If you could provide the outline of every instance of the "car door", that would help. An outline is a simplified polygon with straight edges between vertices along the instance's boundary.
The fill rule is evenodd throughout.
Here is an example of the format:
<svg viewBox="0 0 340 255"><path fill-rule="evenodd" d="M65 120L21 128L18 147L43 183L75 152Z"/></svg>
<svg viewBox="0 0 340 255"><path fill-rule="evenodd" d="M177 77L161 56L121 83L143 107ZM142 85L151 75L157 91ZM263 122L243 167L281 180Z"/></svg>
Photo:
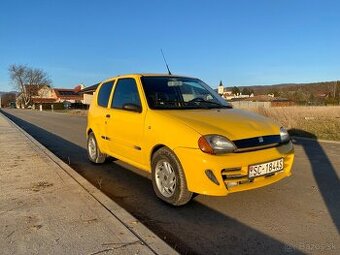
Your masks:
<svg viewBox="0 0 340 255"><path fill-rule="evenodd" d="M142 107L139 90L135 78L122 78L117 80L114 90L109 111L106 126L108 149L110 153L130 163L141 165L143 164L143 146L142 142L144 134L144 126L146 113L146 109Z"/></svg>
<svg viewBox="0 0 340 255"><path fill-rule="evenodd" d="M107 152L106 126L109 103L109 100L112 93L112 89L113 87L114 81L108 81L101 84L97 93L98 93L95 104L96 105L95 110L90 111L91 113L91 118L93 121L93 130L95 131L95 135L98 143L101 150Z"/></svg>

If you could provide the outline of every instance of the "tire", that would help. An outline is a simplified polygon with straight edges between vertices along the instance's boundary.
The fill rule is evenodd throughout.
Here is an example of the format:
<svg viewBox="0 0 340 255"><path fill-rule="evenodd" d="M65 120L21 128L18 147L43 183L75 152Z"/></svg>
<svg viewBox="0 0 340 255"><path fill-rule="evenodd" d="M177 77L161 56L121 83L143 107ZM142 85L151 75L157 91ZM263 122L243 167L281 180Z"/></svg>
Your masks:
<svg viewBox="0 0 340 255"><path fill-rule="evenodd" d="M99 148L95 137L93 132L92 132L88 135L87 144L87 151L89 160L94 163L99 164L104 163L107 157L106 154L102 153Z"/></svg>
<svg viewBox="0 0 340 255"><path fill-rule="evenodd" d="M185 205L192 199L193 193L188 190L184 173L183 169L178 159L174 153L170 149L163 147L154 153L152 160L152 182L154 191L158 198L172 205L177 206Z"/></svg>

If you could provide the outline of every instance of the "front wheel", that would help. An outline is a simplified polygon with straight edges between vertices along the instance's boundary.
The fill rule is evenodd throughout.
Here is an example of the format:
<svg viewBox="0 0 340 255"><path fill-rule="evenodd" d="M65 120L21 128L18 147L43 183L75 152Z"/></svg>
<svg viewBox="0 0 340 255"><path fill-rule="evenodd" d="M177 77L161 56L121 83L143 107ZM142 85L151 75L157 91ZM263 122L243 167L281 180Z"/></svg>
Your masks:
<svg viewBox="0 0 340 255"><path fill-rule="evenodd" d="M155 152L152 158L152 180L153 188L157 196L162 200L166 202L175 206L183 205L187 203L191 200L193 193L188 190L184 173L181 165L178 159L170 149L164 147Z"/></svg>
<svg viewBox="0 0 340 255"><path fill-rule="evenodd" d="M87 147L88 157L91 162L99 164L102 163L104 163L106 159L106 154L102 153L99 148L95 137L94 135L95 134L91 132L88 136L87 143Z"/></svg>

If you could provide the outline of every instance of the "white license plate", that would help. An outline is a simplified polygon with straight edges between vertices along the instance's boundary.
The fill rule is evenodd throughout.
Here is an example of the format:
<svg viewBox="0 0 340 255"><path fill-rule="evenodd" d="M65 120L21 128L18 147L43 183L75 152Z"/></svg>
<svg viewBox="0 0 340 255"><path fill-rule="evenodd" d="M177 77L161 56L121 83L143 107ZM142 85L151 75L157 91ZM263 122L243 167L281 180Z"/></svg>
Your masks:
<svg viewBox="0 0 340 255"><path fill-rule="evenodd" d="M260 164L254 165L249 166L249 178L252 178L265 175L279 171L283 170L284 166L283 162L283 158L276 160Z"/></svg>

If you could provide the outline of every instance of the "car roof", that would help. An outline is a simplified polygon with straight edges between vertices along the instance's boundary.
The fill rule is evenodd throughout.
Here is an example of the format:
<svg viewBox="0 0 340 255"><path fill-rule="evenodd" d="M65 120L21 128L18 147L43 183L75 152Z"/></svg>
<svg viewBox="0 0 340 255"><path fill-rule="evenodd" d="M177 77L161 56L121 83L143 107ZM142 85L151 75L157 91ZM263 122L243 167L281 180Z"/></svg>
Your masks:
<svg viewBox="0 0 340 255"><path fill-rule="evenodd" d="M104 82L119 78L136 77L174 77L190 78L197 79L194 77L179 75L175 75L171 74L171 75L167 73L163 74L161 73L133 73L129 74L117 75L109 78L103 81Z"/></svg>

